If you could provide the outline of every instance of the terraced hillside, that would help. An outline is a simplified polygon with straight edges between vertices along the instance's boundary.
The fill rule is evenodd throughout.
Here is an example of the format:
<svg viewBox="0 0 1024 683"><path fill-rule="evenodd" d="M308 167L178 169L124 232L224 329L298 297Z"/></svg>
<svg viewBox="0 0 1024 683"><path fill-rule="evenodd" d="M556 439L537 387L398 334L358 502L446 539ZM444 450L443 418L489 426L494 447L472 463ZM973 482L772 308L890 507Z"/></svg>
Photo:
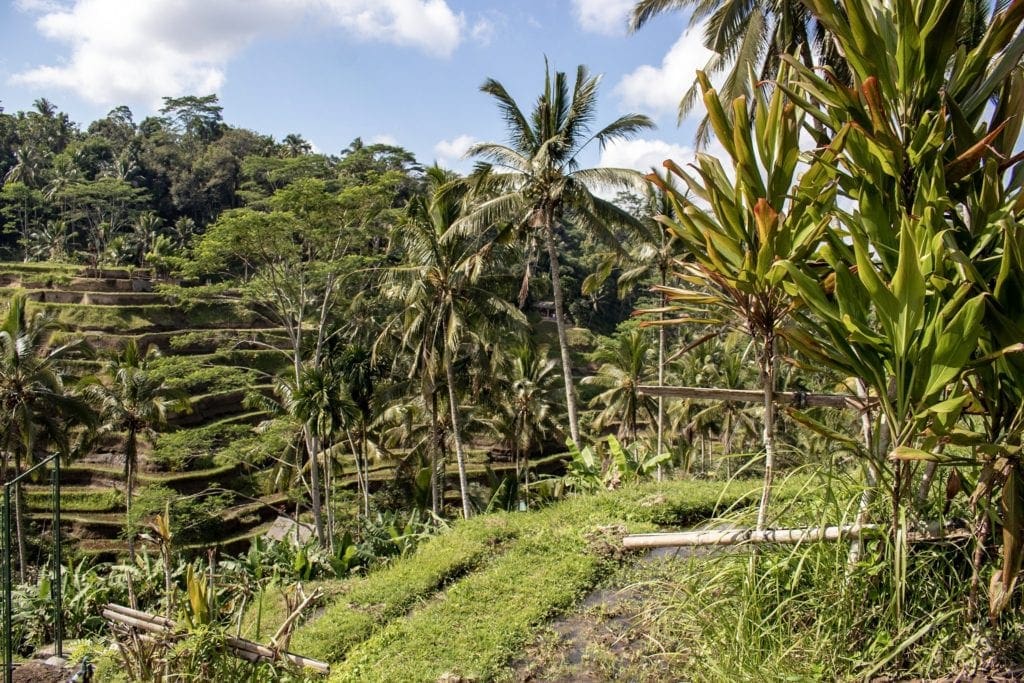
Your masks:
<svg viewBox="0 0 1024 683"><path fill-rule="evenodd" d="M141 446L136 506L141 516L169 501L191 518L178 537L183 544L237 544L261 532L288 501L286 495L269 491L263 484L259 466L269 452L282 452L281 429L256 436L252 427L270 417L266 413L246 408L245 396L254 392L269 393L272 376L280 370L287 358L270 347L284 343L283 333L266 320L227 295L187 305L163 291L148 271L88 268L54 264L4 264L0 269L0 299L5 300L18 291L25 292L31 310L44 310L63 325L62 335L83 335L98 352L116 349L133 337L143 348L154 344L163 354L154 361L154 372L187 397L191 408L170 415L168 430ZM63 519L82 552L107 554L121 550L124 524L123 437L109 433L83 458L63 470ZM27 488L31 517L43 526L49 522L49 488L42 483ZM73 362L72 372L84 376L99 370L100 360L84 358Z"/></svg>
<svg viewBox="0 0 1024 683"><path fill-rule="evenodd" d="M278 514L295 507L274 479L274 458L287 451L293 433L290 424L271 421L268 413L248 407L247 397L255 392L270 396L273 378L288 361L278 350L286 344L284 332L228 295L185 301L172 294L180 288L161 285L146 270L94 269L69 265L16 263L0 265L0 306L16 292L25 292L31 310L45 310L64 326L59 335L84 337L97 353L118 349L132 338L142 347L155 345L162 353L152 364L154 374L189 398L190 409L170 415L169 429L140 444L138 482L133 504L140 524L170 501L177 522L176 543L201 548L214 543L238 551L267 529ZM126 548L122 540L124 525L123 436L107 433L86 457L63 469L63 520L81 552L108 556ZM469 451L469 476L486 481L489 472L515 468L512 462L484 464L495 445L473 444ZM31 519L44 529L50 521L49 485L43 480L27 487ZM396 462L372 462L367 476L372 489L394 481ZM74 375L87 376L100 370L101 360L84 357L71 362ZM356 488L353 465L342 462L343 474L335 480L338 487ZM557 456L535 463L538 471L549 471L559 466ZM454 485L446 489L452 503L458 503ZM457 479L451 462L449 479Z"/></svg>

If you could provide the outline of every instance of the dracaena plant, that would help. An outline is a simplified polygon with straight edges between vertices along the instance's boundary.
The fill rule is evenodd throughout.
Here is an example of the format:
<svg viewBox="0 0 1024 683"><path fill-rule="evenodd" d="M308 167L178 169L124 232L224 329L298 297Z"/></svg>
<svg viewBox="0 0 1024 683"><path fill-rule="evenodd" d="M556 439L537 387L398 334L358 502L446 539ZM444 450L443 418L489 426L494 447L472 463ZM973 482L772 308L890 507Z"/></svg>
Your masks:
<svg viewBox="0 0 1024 683"><path fill-rule="evenodd" d="M784 335L813 359L864 381L877 399L887 441L876 446L894 461L893 501L899 506L913 463L924 461L975 469L980 476L972 499L976 504L999 494L1000 504L990 517L1003 534L1002 565L994 575L989 605L993 619L1004 606L1020 571L1022 527L1019 444L1024 423L1019 416L1022 369L1018 345L1022 337L1020 232L1022 174L1015 148L1022 127L1018 115L1024 100L1020 63L1024 50L1024 2L998 3L985 31L973 41L958 41L956 32L966 5L952 0L807 0L821 23L834 35L849 63L853 85L845 86L827 68L817 73L788 57L794 78L778 86L815 120L819 138L841 146L842 156L832 172L844 200L828 233L824 273L792 259L774 266L787 272L792 292L807 305ZM941 450L949 444L969 446L970 457L954 459ZM979 549L987 543L988 516L978 524Z"/></svg>
<svg viewBox="0 0 1024 683"><path fill-rule="evenodd" d="M667 312L712 311L712 317L676 317L672 322L726 323L743 329L759 347L760 384L764 392L763 446L765 453L764 487L758 515L758 529L765 527L775 458L775 397L780 329L794 307L794 299L786 290L775 264L785 258L799 263L815 253L829 218L822 210L834 190L825 166L834 158L834 150L826 147L801 174L799 170L799 138L804 116L776 87L769 96L755 84L752 108L742 96L731 102L732 116L726 115L726 106L703 73L698 73L709 120L733 167L730 175L716 157L700 154L692 172L666 160L667 172L681 182L671 184L653 173L648 179L660 187L673 209L657 218L690 256L677 262L676 275L682 284L655 288L668 297Z"/></svg>

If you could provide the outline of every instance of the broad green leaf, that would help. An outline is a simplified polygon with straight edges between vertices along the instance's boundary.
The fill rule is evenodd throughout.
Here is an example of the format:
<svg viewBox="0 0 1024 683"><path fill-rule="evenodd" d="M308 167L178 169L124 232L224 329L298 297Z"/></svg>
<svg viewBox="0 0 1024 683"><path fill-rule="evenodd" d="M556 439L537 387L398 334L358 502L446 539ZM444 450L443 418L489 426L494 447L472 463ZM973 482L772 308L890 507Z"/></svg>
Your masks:
<svg viewBox="0 0 1024 683"><path fill-rule="evenodd" d="M935 351L933 357L923 398L929 396L941 390L957 376L975 350L981 329L981 322L984 310L984 295L978 295L965 303L937 338Z"/></svg>

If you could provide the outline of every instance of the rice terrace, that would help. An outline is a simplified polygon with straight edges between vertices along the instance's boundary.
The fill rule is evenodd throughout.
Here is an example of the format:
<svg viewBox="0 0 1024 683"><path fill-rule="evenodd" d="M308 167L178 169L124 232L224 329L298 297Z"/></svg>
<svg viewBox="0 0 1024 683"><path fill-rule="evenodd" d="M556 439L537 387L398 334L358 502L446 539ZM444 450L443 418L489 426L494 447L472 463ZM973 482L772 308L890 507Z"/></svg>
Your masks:
<svg viewBox="0 0 1024 683"><path fill-rule="evenodd" d="M1022 681L1024 670L1024 0L565 0L557 3L448 0L263 0L253 3L152 0L133 7L113 0L13 1L0 11L7 60L0 62L0 513L3 681Z"/></svg>

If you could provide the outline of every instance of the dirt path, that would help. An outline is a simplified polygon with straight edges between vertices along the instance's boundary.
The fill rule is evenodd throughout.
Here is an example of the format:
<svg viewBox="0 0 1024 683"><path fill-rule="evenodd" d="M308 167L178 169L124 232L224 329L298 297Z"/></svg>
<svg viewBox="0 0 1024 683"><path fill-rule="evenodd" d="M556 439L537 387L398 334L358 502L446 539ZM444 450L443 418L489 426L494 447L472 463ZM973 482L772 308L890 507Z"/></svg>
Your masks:
<svg viewBox="0 0 1024 683"><path fill-rule="evenodd" d="M652 550L628 563L582 601L576 610L548 624L513 665L511 678L517 682L544 681L595 683L616 680L650 682L670 680L674 677L666 662L664 648L648 636L643 626L645 589L644 582L652 576L671 571L671 566L679 561L708 551L694 548Z"/></svg>

